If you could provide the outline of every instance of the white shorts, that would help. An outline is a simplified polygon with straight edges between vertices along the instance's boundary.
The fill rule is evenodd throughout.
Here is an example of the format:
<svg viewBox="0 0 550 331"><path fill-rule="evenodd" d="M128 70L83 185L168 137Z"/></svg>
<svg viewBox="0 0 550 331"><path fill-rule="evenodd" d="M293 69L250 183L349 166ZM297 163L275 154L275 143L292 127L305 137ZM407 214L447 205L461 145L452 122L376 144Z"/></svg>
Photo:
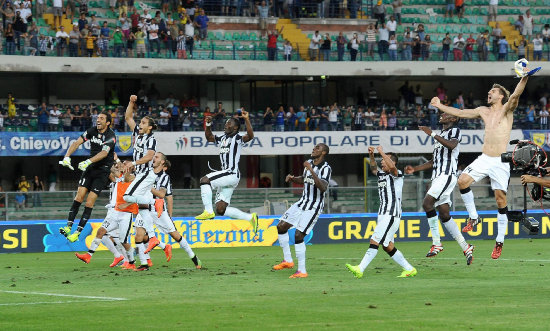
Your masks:
<svg viewBox="0 0 550 331"><path fill-rule="evenodd" d="M441 175L432 180L432 184L430 188L427 193L429 195L436 199L435 207L445 204L449 204L449 208L452 204L450 197L457 182L457 176L450 174L452 175Z"/></svg>
<svg viewBox="0 0 550 331"><path fill-rule="evenodd" d="M120 239L122 243L130 243L130 237L131 233L132 225L133 214L129 213L126 213L130 215L129 217L125 217L120 220L119 225L119 239Z"/></svg>
<svg viewBox="0 0 550 331"><path fill-rule="evenodd" d="M148 209L140 209L136 218L134 222L135 227L138 228L143 228L148 232L150 232L153 228L153 224L151 215L151 211Z"/></svg>
<svg viewBox="0 0 550 331"><path fill-rule="evenodd" d="M209 178L212 189L216 189L216 195L215 202L223 201L229 204L234 190L237 186L239 182L240 178L237 173L232 172L227 170L222 170L220 171L213 172L206 175Z"/></svg>
<svg viewBox="0 0 550 331"><path fill-rule="evenodd" d="M129 223L131 223L132 215L131 213L118 211L114 209L109 209L107 214L104 220L101 225L101 227L105 228L109 236L115 237L119 237L120 234L125 235L127 228L122 228L122 232L120 226L122 221L125 220Z"/></svg>
<svg viewBox="0 0 550 331"><path fill-rule="evenodd" d="M383 246L386 247L392 242L394 241L394 234L398 231L400 223L400 218L395 216L387 215L378 215L377 224L373 234L372 233L371 239Z"/></svg>
<svg viewBox="0 0 550 331"><path fill-rule="evenodd" d="M156 211L151 213L151 218L152 216L153 223L157 228L159 231L165 234L168 234L172 232L175 232L176 230L175 226L172 220L168 214L167 211L163 211L160 218L158 217L157 216Z"/></svg>
<svg viewBox="0 0 550 331"><path fill-rule="evenodd" d="M476 182L488 176L491 181L491 188L494 190L501 190L506 192L507 190L510 178L510 164L502 162L500 157L490 157L482 153L477 159L468 166L467 166L463 172L473 178L475 182Z"/></svg>
<svg viewBox="0 0 550 331"><path fill-rule="evenodd" d="M136 197L137 196L144 196L151 192L151 187L152 189L157 177L153 170L149 170L140 174L136 175L136 177L128 187L124 195L128 195Z"/></svg>
<svg viewBox="0 0 550 331"><path fill-rule="evenodd" d="M280 220L288 223L294 226L298 230L303 233L307 235L312 230L316 223L322 211L322 208L310 210L303 210L299 207L297 201L283 214Z"/></svg>

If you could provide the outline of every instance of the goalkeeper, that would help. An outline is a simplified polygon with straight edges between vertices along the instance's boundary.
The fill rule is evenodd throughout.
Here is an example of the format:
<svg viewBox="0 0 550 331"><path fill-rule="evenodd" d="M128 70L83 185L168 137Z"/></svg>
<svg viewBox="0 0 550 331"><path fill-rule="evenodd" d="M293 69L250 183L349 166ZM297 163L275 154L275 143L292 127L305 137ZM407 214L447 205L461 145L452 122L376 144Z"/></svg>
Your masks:
<svg viewBox="0 0 550 331"><path fill-rule="evenodd" d="M483 120L485 129L482 150L482 154L468 166L465 169L458 179L458 183L461 195L469 215L468 223L461 231L466 232L472 231L475 226L481 222L476 209L473 193L470 188L471 184L489 176L491 180L491 187L494 192L498 209L497 221L498 227L495 246L491 255L492 259L498 259L501 255L508 221L507 214L507 199L506 195L510 176L510 165L501 161L501 154L505 152L510 138L514 117L513 111L517 108L520 96L526 87L528 77L540 69L539 67L529 72L526 59L517 60L515 68L517 75L521 78L512 94L505 88L498 84L494 84L488 93L487 100L487 106L481 106L474 109L466 109L462 110L443 105L438 97L434 97L431 101L431 105L446 113L462 118L479 118Z"/></svg>
<svg viewBox="0 0 550 331"><path fill-rule="evenodd" d="M78 168L83 171L80 179L78 183L78 189L69 213L66 227L60 228L60 233L66 237L71 242L78 240L79 235L89 219L96 200L99 194L109 183L110 169L114 161L115 155L114 151L115 147L116 137L114 131L110 129L112 119L110 113L103 112L98 115L96 127L93 127L84 132L77 140L73 142L67 151L63 160L59 162L62 166L67 167L74 171L70 157L84 142L90 141L90 158L83 161L78 164ZM77 228L75 232L71 234L72 225L86 194L87 196L84 210Z"/></svg>

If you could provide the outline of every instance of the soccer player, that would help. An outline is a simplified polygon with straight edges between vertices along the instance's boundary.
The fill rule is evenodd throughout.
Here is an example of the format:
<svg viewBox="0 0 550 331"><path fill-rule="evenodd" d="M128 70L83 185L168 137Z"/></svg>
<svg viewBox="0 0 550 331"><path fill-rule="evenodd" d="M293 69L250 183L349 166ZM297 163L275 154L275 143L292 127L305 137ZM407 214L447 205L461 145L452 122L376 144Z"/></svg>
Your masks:
<svg viewBox="0 0 550 331"><path fill-rule="evenodd" d="M443 130L438 134L432 131L429 127L419 126L419 129L435 139L436 143L434 148L432 160L424 164L414 167L409 165L405 167L405 174L411 174L417 171L422 171L432 169L431 186L426 195L423 202L423 208L426 213L427 219L431 230L433 243L426 257L434 257L443 250L440 238L438 216L435 209L439 210L439 218L452 237L457 241L466 257L467 266L471 264L473 260L473 250L476 248L466 242L458 227L450 215L450 211L451 201L450 197L457 182L457 172L459 149L459 144L461 140L461 134L460 130L456 125L459 119L457 117L444 113L440 116L440 122L443 126Z"/></svg>
<svg viewBox="0 0 550 331"><path fill-rule="evenodd" d="M108 185L109 181L110 170L114 160L114 153L116 138L114 131L110 129L112 119L110 114L106 112L101 112L98 116L96 126L89 129L82 134L68 149L63 160L60 164L73 170L70 156L86 141L90 141L90 158L79 163L78 168L83 171L79 182L77 192L69 212L67 223L65 227L60 228L60 233L66 237L71 242L75 242L78 238L82 230L90 218L96 200L101 191ZM72 225L81 205L87 195L84 211L82 215L76 231L71 234Z"/></svg>
<svg viewBox="0 0 550 331"><path fill-rule="evenodd" d="M200 179L202 201L205 209L203 213L195 217L196 219L203 220L215 218L212 202L212 193L213 189L217 189L216 200L216 212L219 216L224 215L236 219L246 220L251 222L253 232L256 233L258 229L258 218L256 213L250 214L229 206L232 195L240 180L239 162L241 153L242 146L253 139L254 135L248 112L242 110L239 117L244 119L247 133L243 136L239 132L240 123L238 118L234 117L228 119L224 126L224 134L220 136L213 134L211 130L212 120L211 116L205 117L205 136L208 142L214 142L216 146L220 146L220 159L222 170L212 172L208 174Z"/></svg>
<svg viewBox="0 0 550 331"><path fill-rule="evenodd" d="M402 199L403 175L396 167L398 159L397 155L393 153L384 153L382 146L378 146L377 150L382 157L381 168L378 168L374 155L374 147L368 147L370 160L371 172L378 176L378 188L380 203L376 228L370 239L370 246L359 265L345 264L349 271L353 273L356 278L362 278L364 271L377 254L379 245L382 245L384 249L393 260L401 266L403 270L399 277L413 277L417 275L417 271L405 258L401 252L394 246L394 236L399 228L402 209L401 203Z"/></svg>
<svg viewBox="0 0 550 331"><path fill-rule="evenodd" d="M529 70L525 67L526 73L520 80L512 94L500 84L494 84L488 93L487 106L481 106L474 109L459 109L443 105L438 97L432 98L431 105L446 113L462 118L482 118L485 127L484 142L482 148L482 154L464 170L458 179L458 183L461 195L469 215L467 225L461 230L466 233L482 221L476 210L473 193L470 188L471 184L489 176L494 193L498 210L497 220L498 224L498 229L495 246L490 257L497 260L501 254L508 220L507 215L508 208L506 194L510 176L510 165L501 161L501 154L505 152L509 141L513 123L514 111L517 107L519 99L527 84Z"/></svg>
<svg viewBox="0 0 550 331"><path fill-rule="evenodd" d="M108 213L90 246L88 252L83 254L75 253L76 257L86 263L89 263L93 255L101 243L103 242L105 245L116 257L110 267L114 267L125 258L116 248L109 236L106 236L107 233L113 233L118 234L120 230L120 223L124 220L131 221L133 214L137 214L138 210L138 206L136 204L132 204L122 209L120 207L125 203L122 197L124 193L130 184L135 178L134 174L126 172L124 175L123 181L119 181L115 184L110 201L110 205L114 206L113 209L109 209Z"/></svg>
<svg viewBox="0 0 550 331"><path fill-rule="evenodd" d="M160 217L157 217L156 212L152 212L151 216L154 224L161 233L168 234L185 250L197 269L201 269L202 264L195 254L186 240L176 229L172 219L172 209L173 203L169 205L165 204L163 205L170 208L164 208ZM161 199L172 197L172 192L170 176L165 172L171 167L169 161L163 153L157 152L154 157L153 162L153 167L154 171L157 176L157 180L151 192L156 198ZM156 237L152 227L148 231L149 239L148 246L144 253L148 253L158 245L164 250L168 261L170 261L172 256L172 246L169 244L165 244Z"/></svg>
<svg viewBox="0 0 550 331"><path fill-rule="evenodd" d="M304 184L304 188L301 198L288 209L280 219L277 227L279 244L283 251L283 256L284 260L280 263L273 266L273 270L289 269L294 267L294 263L292 257L289 244L289 238L288 231L291 227L295 227L295 251L298 262L298 267L296 272L288 278L304 278L309 277L306 268L306 246L303 239L308 235L315 225L319 217L323 210L325 199L325 195L331 176L332 169L328 164L325 159L329 152L329 148L326 144L320 143L315 146L311 154L311 158L304 163L304 170L302 176L287 175L285 181L300 184Z"/></svg>
<svg viewBox="0 0 550 331"><path fill-rule="evenodd" d="M131 95L130 100L125 113L125 119L129 127L132 131L134 140L133 153L133 160L130 164L127 160L125 163L125 171L127 172L134 168L136 178L129 186L123 197L124 201L128 203L136 203L142 206L154 205L156 211L159 217L163 209L163 199L153 199L151 191L157 177L152 169L153 159L157 145L153 132L158 127L154 119L148 116L143 117L138 126L133 118L133 113L136 107L137 95ZM140 207L139 212L140 217L136 218L135 225L136 229L135 242L141 262L147 260L144 252L146 248L143 243L146 235L146 230L152 222L148 207L144 208ZM148 265L144 264L138 269L148 269Z"/></svg>

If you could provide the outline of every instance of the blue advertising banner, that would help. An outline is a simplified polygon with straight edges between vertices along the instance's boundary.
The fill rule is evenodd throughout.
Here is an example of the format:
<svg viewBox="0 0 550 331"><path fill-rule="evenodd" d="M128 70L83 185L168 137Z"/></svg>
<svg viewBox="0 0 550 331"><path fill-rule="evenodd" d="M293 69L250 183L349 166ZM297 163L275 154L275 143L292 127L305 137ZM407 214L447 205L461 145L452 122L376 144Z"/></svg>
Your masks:
<svg viewBox="0 0 550 331"><path fill-rule="evenodd" d="M541 147L546 151L550 151L550 131L548 130L524 130L523 129L524 139L532 141L536 144Z"/></svg>
<svg viewBox="0 0 550 331"><path fill-rule="evenodd" d="M63 156L71 143L77 140L81 134L80 132L0 132L0 156ZM117 139L115 151L118 155L127 156L132 154L132 140L130 134L125 133L123 134L117 134ZM90 146L89 142L84 142L73 155L80 156L88 156Z"/></svg>
<svg viewBox="0 0 550 331"><path fill-rule="evenodd" d="M248 221L223 218L201 221L188 217L174 219L176 230L184 235L192 247L233 247L278 246L277 224L279 216L262 216L259 221L259 230L256 236L251 232L251 226ZM0 222L0 253L31 252L87 251L101 224L101 220L91 220L83 230L78 241L70 243L59 232L59 228L67 224L62 219L52 221L18 221ZM367 214L339 214L321 215L313 230L304 238L307 244L367 243L376 226L377 215L373 213ZM396 237L396 241L431 241L431 234L425 215L421 213L404 213ZM540 222L540 230L538 235L527 235L521 228L520 223L508 223L506 239L523 238L550 238L550 218L541 211L529 211L528 214ZM466 239L494 239L497 232L497 224L496 211L480 211L483 221L474 231L464 234ZM467 215L463 212L453 213L454 220L461 229L465 224ZM157 233L157 237L166 243L174 244L173 239L166 235ZM442 240L453 240L441 227L440 232ZM294 240L294 229L290 229L289 234L291 245ZM106 249L102 245L99 249Z"/></svg>

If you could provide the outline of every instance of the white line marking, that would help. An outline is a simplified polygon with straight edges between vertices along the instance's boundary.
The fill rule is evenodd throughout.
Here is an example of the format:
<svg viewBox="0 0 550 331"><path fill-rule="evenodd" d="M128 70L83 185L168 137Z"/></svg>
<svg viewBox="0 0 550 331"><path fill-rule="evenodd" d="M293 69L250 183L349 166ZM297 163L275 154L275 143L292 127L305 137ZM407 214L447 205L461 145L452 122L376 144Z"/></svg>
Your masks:
<svg viewBox="0 0 550 331"><path fill-rule="evenodd" d="M74 303L93 302L102 302L107 300L72 300L70 301L61 301L41 302L37 302L17 303L4 303L0 304L0 306L9 306L28 305L47 304L57 304Z"/></svg>
<svg viewBox="0 0 550 331"><path fill-rule="evenodd" d="M50 296L69 297L77 298L94 299L102 300L107 301L111 300L116 301L124 301L128 299L124 298L109 297L89 296L72 295L64 294L51 293L37 292L14 291L1 290L0 291L1 292L10 293L21 294L42 295Z"/></svg>

